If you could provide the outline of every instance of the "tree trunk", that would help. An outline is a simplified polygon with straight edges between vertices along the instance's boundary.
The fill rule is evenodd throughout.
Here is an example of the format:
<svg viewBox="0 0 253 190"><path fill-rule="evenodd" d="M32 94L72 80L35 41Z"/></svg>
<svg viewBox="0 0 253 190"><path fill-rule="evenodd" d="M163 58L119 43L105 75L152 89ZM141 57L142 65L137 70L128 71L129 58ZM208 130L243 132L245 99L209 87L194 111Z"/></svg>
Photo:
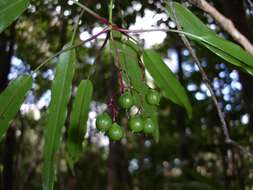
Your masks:
<svg viewBox="0 0 253 190"><path fill-rule="evenodd" d="M185 119L187 116L184 109L180 107L178 107L177 110L177 124L178 132L180 136L181 141L180 142L180 159L183 160L191 161L191 155L189 149L187 148L188 146L188 140L189 140L186 133L185 120ZM183 60L181 50L182 52L182 48L180 47L176 47L176 49L178 57L178 78L180 82L183 86L185 86L185 82L184 80L182 64ZM190 162L189 164L191 164Z"/></svg>
<svg viewBox="0 0 253 190"><path fill-rule="evenodd" d="M119 189L124 190L131 189L131 182L129 173L128 168L128 161L126 155L126 148L120 143L122 142L114 142L110 141L109 150L108 165L107 186L107 190L117 190ZM108 88L110 89L108 94L110 98L111 99L115 99L115 84L117 84L118 77L116 65L112 64L111 69L111 80ZM109 112L112 117L112 119L114 114L113 107L109 107ZM112 100L111 104L114 104L118 101Z"/></svg>
<svg viewBox="0 0 253 190"><path fill-rule="evenodd" d="M122 142L110 142L110 149L108 161L108 179L107 190L119 190L117 189L126 190L131 189L131 182L128 170L128 164L125 153L125 150L121 143Z"/></svg>

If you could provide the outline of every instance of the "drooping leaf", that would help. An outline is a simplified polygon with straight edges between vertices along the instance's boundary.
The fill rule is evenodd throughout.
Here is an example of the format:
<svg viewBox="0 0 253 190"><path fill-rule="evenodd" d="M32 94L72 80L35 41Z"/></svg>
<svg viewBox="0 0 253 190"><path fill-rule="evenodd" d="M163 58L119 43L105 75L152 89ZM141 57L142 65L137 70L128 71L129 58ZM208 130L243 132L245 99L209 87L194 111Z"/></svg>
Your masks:
<svg viewBox="0 0 253 190"><path fill-rule="evenodd" d="M77 162L82 152L82 144L84 136L86 132L86 127L90 105L91 99L92 101L93 87L92 82L89 80L82 80L80 84L77 91L72 110L70 118L70 125L68 131L67 150L68 158L68 162L71 168L73 169L74 164Z"/></svg>
<svg viewBox="0 0 253 190"><path fill-rule="evenodd" d="M226 54L225 52L215 47L208 44L209 43L205 43L199 42L204 46L208 48L209 50L218 55L228 62L234 62L232 63L240 68L242 63L237 59L236 58ZM245 64L244 66L243 64L244 70L246 70L249 74L253 75L253 69L252 67Z"/></svg>
<svg viewBox="0 0 253 190"><path fill-rule="evenodd" d="M216 48L223 51L225 55L226 54L227 54L241 62L241 64L246 65L247 65L252 68L253 68L253 56L252 56L241 48L241 47L236 44L226 40L218 36L214 35L209 35L201 37L203 38L203 42Z"/></svg>
<svg viewBox="0 0 253 190"><path fill-rule="evenodd" d="M159 140L159 132L158 119L157 112L155 107L148 104L145 97L149 89L149 88L145 83L142 78L142 71L138 61L138 52L140 51L136 51L136 45L131 43L134 43L130 41L125 41L121 43L120 41L115 41L110 43L112 44L114 51L114 56L116 60L118 55L119 57L119 61L122 67L123 73L124 78L126 82L131 84L133 86L134 90L132 90L132 94L134 97L135 103L139 108L143 107L144 115L152 118L156 126L156 129L153 135L154 138L157 143Z"/></svg>
<svg viewBox="0 0 253 190"><path fill-rule="evenodd" d="M43 153L44 164L43 165L43 190L53 190L53 186L55 177L55 155L57 150L59 146L61 135L61 131L64 125L67 113L67 104L69 100L71 92L71 86L74 73L76 59L75 54L75 50L71 50L66 52L65 52L60 55L58 64L57 64L55 77L52 86L52 92L50 105L49 107L48 122L47 126L45 130L45 141ZM64 48L69 46L67 44Z"/></svg>
<svg viewBox="0 0 253 190"><path fill-rule="evenodd" d="M0 140L1 140L8 128L11 121L15 116L19 109L28 91L31 89L32 85L32 77L29 75L22 75L10 83L6 89L0 94Z"/></svg>
<svg viewBox="0 0 253 190"><path fill-rule="evenodd" d="M29 0L0 0L0 33L14 21L21 15L28 6L29 4Z"/></svg>
<svg viewBox="0 0 253 190"><path fill-rule="evenodd" d="M176 16L186 35L191 39L202 45L223 59L232 64L241 68L247 72L252 75L253 65L253 56L247 52L243 50L240 46L234 43L224 39L219 36L213 31L208 28L204 23L189 10L181 4L175 2L173 5L175 9ZM168 13L173 20L175 20L173 13L170 7L167 7Z"/></svg>
<svg viewBox="0 0 253 190"><path fill-rule="evenodd" d="M193 116L192 115L192 109L188 98L186 92L184 88L177 79L176 77L166 64L163 61L159 55L155 52L151 50L145 50L143 56L144 63L146 68L149 72L153 78L157 86L158 86L165 92L165 96L173 102L184 107L187 111L189 117Z"/></svg>

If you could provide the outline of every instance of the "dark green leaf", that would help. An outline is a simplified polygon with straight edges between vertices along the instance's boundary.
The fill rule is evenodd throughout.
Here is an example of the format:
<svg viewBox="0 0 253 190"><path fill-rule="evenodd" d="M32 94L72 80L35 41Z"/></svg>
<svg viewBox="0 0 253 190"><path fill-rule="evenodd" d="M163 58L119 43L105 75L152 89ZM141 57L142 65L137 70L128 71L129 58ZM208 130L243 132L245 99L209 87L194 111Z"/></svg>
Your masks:
<svg viewBox="0 0 253 190"><path fill-rule="evenodd" d="M0 33L14 21L21 15L28 6L29 4L29 0L0 0Z"/></svg>
<svg viewBox="0 0 253 190"><path fill-rule="evenodd" d="M56 72L54 80L52 86L52 93L51 100L49 108L48 123L45 132L45 143L43 153L44 162L43 169L43 189L48 190L52 190L53 188L55 173L55 154L59 146L61 135L61 131L64 125L67 113L67 104L69 100L71 92L71 85L74 73L76 59L75 54L75 50L71 50L61 54L59 58L59 62L56 68Z"/></svg>
<svg viewBox="0 0 253 190"><path fill-rule="evenodd" d="M68 155L68 162L71 168L73 169L74 164L77 162L82 152L82 146L83 138L86 132L86 127L90 105L91 99L92 101L93 87L92 82L89 80L82 80L80 84L77 91L75 99L73 105L72 112L70 118L70 125L68 131L67 151Z"/></svg>
<svg viewBox="0 0 253 190"><path fill-rule="evenodd" d="M201 37L204 39L201 41L216 48L218 52L220 50L224 52L223 55L221 55L219 56L223 58L224 53L225 54L228 56L232 57L232 58L237 60L238 63L239 61L244 69L245 65L247 67L251 67L249 68L253 69L253 57L245 51L239 46L229 41L225 40L224 39L214 35L210 35L206 36ZM229 61L232 63L236 65L237 64L233 62L235 61ZM217 54L217 55L220 53L213 52ZM237 66L239 66L238 64Z"/></svg>
<svg viewBox="0 0 253 190"><path fill-rule="evenodd" d="M188 98L186 92L184 88L177 79L173 73L169 68L163 61L159 55L155 52L151 50L145 50L144 53L143 57L145 66L153 78L157 86L158 86L165 92L165 96L173 102L186 108L189 117L193 116L192 115L192 109Z"/></svg>
<svg viewBox="0 0 253 190"><path fill-rule="evenodd" d="M241 68L246 71L252 75L253 65L253 56L252 56L241 48L241 47L236 44L222 38L215 33L211 30L197 17L186 8L178 3L174 3L175 12L178 20L183 29L183 30L188 37L206 47L214 53L228 62ZM173 15L172 10L168 6L168 12L172 19L176 20Z"/></svg>
<svg viewBox="0 0 253 190"><path fill-rule="evenodd" d="M19 77L10 83L8 87L0 94L0 138L1 140L3 136L7 130L9 126L10 121L14 118L24 100L25 97L29 89L31 89L32 85L32 77L29 75L24 75Z"/></svg>
<svg viewBox="0 0 253 190"><path fill-rule="evenodd" d="M203 44L203 46L207 47L209 50L218 55L228 62L232 63L237 66L240 67L242 64L242 62L241 62L237 59L236 58L229 55L225 52L211 45L210 45L207 43L199 42ZM249 74L253 75L253 68L245 64L243 64L243 69L249 73Z"/></svg>

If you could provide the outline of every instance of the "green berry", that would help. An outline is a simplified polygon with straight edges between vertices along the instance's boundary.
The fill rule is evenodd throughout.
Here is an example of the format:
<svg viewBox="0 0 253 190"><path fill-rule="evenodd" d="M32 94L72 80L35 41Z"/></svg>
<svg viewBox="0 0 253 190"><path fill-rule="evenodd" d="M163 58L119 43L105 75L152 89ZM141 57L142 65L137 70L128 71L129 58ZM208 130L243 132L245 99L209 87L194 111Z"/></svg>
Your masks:
<svg viewBox="0 0 253 190"><path fill-rule="evenodd" d="M109 117L108 113L102 113L101 115L97 116L96 121L96 125L97 129L103 132L104 132L108 131L112 124L112 120L110 116Z"/></svg>
<svg viewBox="0 0 253 190"><path fill-rule="evenodd" d="M154 90L151 90L147 93L146 98L147 102L151 105L159 105L160 99L160 95L158 91Z"/></svg>
<svg viewBox="0 0 253 190"><path fill-rule="evenodd" d="M139 116L135 116L131 118L129 122L129 126L132 131L135 132L139 132L143 130L143 126L144 124L142 118Z"/></svg>
<svg viewBox="0 0 253 190"><path fill-rule="evenodd" d="M124 136L124 132L122 128L123 127L120 127L117 123L113 123L111 127L108 132L108 135L111 140L116 141L120 140Z"/></svg>
<svg viewBox="0 0 253 190"><path fill-rule="evenodd" d="M119 103L120 107L125 108L123 109L128 109L132 107L133 105L133 98L131 94L129 93L131 92L126 92L122 94L119 99Z"/></svg>
<svg viewBox="0 0 253 190"><path fill-rule="evenodd" d="M152 119L151 118L147 118L146 120L145 118L143 130L145 134L152 134L154 132L156 127Z"/></svg>

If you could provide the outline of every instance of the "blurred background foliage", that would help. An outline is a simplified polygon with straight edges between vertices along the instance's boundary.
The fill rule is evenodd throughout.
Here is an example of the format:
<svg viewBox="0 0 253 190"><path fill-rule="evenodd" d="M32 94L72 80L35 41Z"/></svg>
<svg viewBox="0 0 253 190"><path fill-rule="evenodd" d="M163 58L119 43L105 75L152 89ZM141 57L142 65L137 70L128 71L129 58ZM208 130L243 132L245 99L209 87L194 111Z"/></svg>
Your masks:
<svg viewBox="0 0 253 190"><path fill-rule="evenodd" d="M83 143L84 151L80 160L75 167L74 173L67 167L64 142L57 156L58 169L56 189L80 190L85 189L94 190L101 189L114 190L118 189L145 190L157 189L194 190L253 189L253 161L234 147L224 144L224 139L216 111L211 100L210 95L202 81L198 70L194 65L188 51L176 34L157 32L135 36L144 47L153 48L161 54L167 64L175 73L188 92L193 108L193 118L189 121L183 109L163 99L159 107L160 142L156 144L151 137L140 135L133 135L129 130L122 142L112 143L102 134L98 133L94 127L95 117L104 110L112 92L118 92L117 78L117 72L114 68L109 45L100 53L99 49L103 42L104 36L86 44L77 50L77 68L73 84L77 86L81 79L86 79L93 68L96 72L91 76L94 86L94 97L89 115L87 135ZM22 73L29 73L46 59L58 51L70 40L73 30L73 26L81 11L71 0L31 0L31 4L26 12L0 36L0 69L0 90L4 89L9 80ZM2 189L10 190L41 189L41 170L43 141L42 136L46 121L47 108L50 100L50 89L54 74L54 70L57 59L54 59L37 73L32 89L11 126L4 141L0 145L1 163L0 167L1 177L0 183ZM253 95L252 87L253 81L251 77L227 64L212 53L196 44L192 43L209 77L226 118L232 138L250 150L253 150L252 144L253 140ZM113 22L121 26L132 29L136 28L169 27L174 28L175 24L168 18L164 11L164 4L159 0L115 0L115 6L113 10ZM238 29L243 33L253 42L252 27L253 10L247 0L213 0L211 3L234 22ZM77 42L85 39L102 29L102 25L95 19L85 12L79 25ZM186 5L212 29L227 39L231 40L229 36L218 26L212 18L195 7L191 6L187 1L181 1ZM89 0L81 2L102 16L108 18L108 0ZM127 126L125 114L120 114L121 125ZM65 128L63 138L63 143L67 137Z"/></svg>

